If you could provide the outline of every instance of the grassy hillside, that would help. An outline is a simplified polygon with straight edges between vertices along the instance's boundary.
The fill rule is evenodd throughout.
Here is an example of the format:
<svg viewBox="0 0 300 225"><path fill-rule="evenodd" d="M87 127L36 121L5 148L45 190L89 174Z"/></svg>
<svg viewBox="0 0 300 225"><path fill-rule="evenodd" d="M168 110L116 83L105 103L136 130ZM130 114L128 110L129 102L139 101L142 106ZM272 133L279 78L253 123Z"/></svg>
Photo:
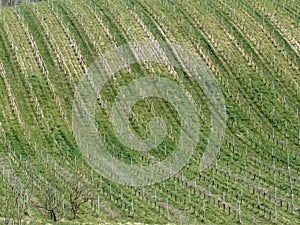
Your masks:
<svg viewBox="0 0 300 225"><path fill-rule="evenodd" d="M105 223L190 224L300 224L300 123L299 119L300 99L299 91L300 75L300 1L283 0L247 1L229 0L224 1L172 0L55 0L0 8L0 193L0 217L4 224L26 221L36 224L54 223L69 224L74 222L94 224ZM79 148L72 130L72 107L75 88L94 61L115 48L131 42L156 40L179 44L193 52L212 70L221 87L225 100L227 117L225 135L218 157L208 169L200 172L199 168L210 132L210 107L202 90L191 77L179 70L163 64L146 63L142 65L135 64L118 72L102 89L96 105L96 119L100 138L104 140L107 152L117 159L125 163L145 166L166 159L177 146L180 134L181 121L175 107L163 99L149 98L134 105L130 115L131 128L138 137L145 138L149 135L148 122L154 117L163 117L168 131L162 143L148 153L132 150L116 138L109 116L120 87L142 77L151 77L158 74L179 84L191 94L197 107L200 126L198 143L190 162L174 176L159 183L148 186L132 187L115 182L99 173L89 164Z"/></svg>

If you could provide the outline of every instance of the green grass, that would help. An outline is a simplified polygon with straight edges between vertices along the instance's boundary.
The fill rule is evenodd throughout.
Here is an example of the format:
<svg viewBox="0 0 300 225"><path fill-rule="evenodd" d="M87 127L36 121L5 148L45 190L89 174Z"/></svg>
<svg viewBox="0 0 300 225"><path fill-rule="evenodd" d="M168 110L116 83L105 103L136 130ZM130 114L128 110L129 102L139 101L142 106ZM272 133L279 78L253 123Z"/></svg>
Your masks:
<svg viewBox="0 0 300 225"><path fill-rule="evenodd" d="M275 224L275 210L274 206L275 192L274 173L276 180L276 224L300 224L299 206L300 174L299 136L300 126L297 113L300 103L300 97L295 93L299 83L299 64L300 52L294 46L289 35L299 32L299 16L292 14L300 8L294 1L268 1L264 3L248 0L243 3L235 0L225 1L157 1L77 0L69 1L55 0L53 12L51 3L45 2L1 8L0 27L0 60L5 70L5 76L11 88L24 128L18 121L18 112L14 112L4 79L0 77L0 170L0 217L5 218L5 196L11 195L23 185L30 184L24 193L30 194L28 204L30 214L22 217L30 224L52 223L49 213L41 209L49 186L56 192L59 203L57 210L61 210L62 200L64 195L64 215L58 214L58 224L89 224L138 222L148 224L239 224L238 211L240 202L240 221L245 224ZM210 107L200 87L188 76L176 68L177 79L164 64L151 64L146 66L135 64L118 72L114 79L109 79L100 94L105 106L98 99L96 107L96 119L100 139L105 136L107 152L125 163L145 166L163 160L173 152L179 141L181 121L174 107L163 99L149 98L134 105L130 114L131 128L137 137L146 138L148 134L147 124L155 115L164 119L168 132L162 143L148 153L132 150L119 141L109 120L111 108L121 86L129 84L136 79L158 75L177 82L191 93L199 111L199 141L192 158L179 173L163 182L143 187L130 187L114 182L98 173L89 164L77 145L72 130L72 108L75 86L84 75L83 64L88 68L99 56L118 46L137 40L148 40L152 38L163 41L175 42L196 53L213 71L221 86L226 104L227 118L225 138L216 161L206 170L199 173L199 166L210 132ZM78 170L84 175L81 181L94 198L79 209L76 223L72 221L69 194L73 184L72 177ZM49 75L48 81L39 64L26 33L17 17L18 13L24 18L24 22L33 38ZM12 200L9 206L9 217L17 220L18 210ZM8 26L18 51L12 47L9 36L5 30L6 23ZM23 60L28 76L23 75L18 59L19 55ZM274 23L275 19L267 12L274 12L278 15L279 24ZM18 181L15 190L12 174L16 175ZM43 119L37 109L36 100L43 113ZM75 54L78 46L82 60ZM100 199L100 211L98 215L98 195ZM66 118L62 117L61 111L66 112ZM25 198L19 198L18 202L25 202ZM175 52L169 44L169 52ZM132 212L132 200L134 204L134 216ZM164 156L164 145L168 149ZM292 192L294 207L292 211ZM285 31L280 24L286 25ZM47 26L50 34L46 34ZM154 112L150 111L153 104ZM73 40L77 43L71 46Z"/></svg>

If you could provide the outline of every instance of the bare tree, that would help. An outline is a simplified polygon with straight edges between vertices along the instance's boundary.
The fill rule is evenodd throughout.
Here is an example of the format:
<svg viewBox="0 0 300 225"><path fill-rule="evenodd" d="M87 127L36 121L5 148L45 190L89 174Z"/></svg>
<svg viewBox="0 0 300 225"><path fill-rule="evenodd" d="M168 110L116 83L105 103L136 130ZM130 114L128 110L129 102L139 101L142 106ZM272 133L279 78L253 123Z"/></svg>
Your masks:
<svg viewBox="0 0 300 225"><path fill-rule="evenodd" d="M72 179L69 192L69 199L73 216L73 220L76 220L77 218L77 214L81 206L86 203L90 200L93 199L91 194L87 187L79 181L82 180L83 180L82 174L77 173L73 179Z"/></svg>
<svg viewBox="0 0 300 225"><path fill-rule="evenodd" d="M47 211L47 214L48 212L52 221L53 219L53 222L57 222L58 220L58 216L60 213L60 202L58 198L57 199L56 190L53 188L49 188L47 187L44 193L43 198L43 202L41 208L42 208Z"/></svg>

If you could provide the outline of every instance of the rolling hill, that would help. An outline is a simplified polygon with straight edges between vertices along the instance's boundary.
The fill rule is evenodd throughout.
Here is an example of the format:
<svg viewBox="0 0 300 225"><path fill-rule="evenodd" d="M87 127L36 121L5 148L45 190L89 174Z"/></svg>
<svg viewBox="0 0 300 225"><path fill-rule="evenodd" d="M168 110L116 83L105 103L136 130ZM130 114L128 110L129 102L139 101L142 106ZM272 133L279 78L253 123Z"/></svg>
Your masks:
<svg viewBox="0 0 300 225"><path fill-rule="evenodd" d="M300 5L298 0L268 0L264 1L212 0L208 1L188 0L51 0L0 8L0 191L0 218L4 224L22 223L43 224L47 223L68 224L79 223L98 224L102 223L185 224L300 224L300 123L299 119L300 99L299 93L300 73ZM192 148L192 157L188 160L180 156L178 161L187 160L186 164L178 171L172 171L160 181L146 185L130 185L117 181L114 165L111 169L111 177L95 167L95 156L83 153L84 138L89 134L83 127L74 128L78 121L74 119L74 99L83 79L87 77L93 66L103 61L106 69L112 71L119 62L114 60L128 51L133 58L156 56L157 62L135 60L118 70L113 77L108 77L95 101L94 124L103 143L101 151L111 158L107 164L117 162L130 168L137 166L130 178L143 180L142 175L144 170L171 157L181 143L182 134L189 136L190 125L180 118L179 109L188 110L182 105L172 104L162 97L148 97L134 103L128 113L128 126L137 138L143 140L155 136L155 146L148 151L139 151L130 146L131 141L126 130L123 141L119 139L118 130L110 117L121 89L142 78L150 79L156 76L180 86L193 102L196 111L197 143ZM188 72L195 67L195 63L186 63L183 67L166 63L163 59L170 57L179 66L184 62L175 46L180 46L193 55L187 62L200 61L213 75L223 96L226 110L225 128L212 122L212 106L208 100L207 92L214 89L203 90ZM213 160L205 169L201 167L213 134L222 136L219 145L211 147L219 150L210 155ZM153 119L159 117L164 120L165 134L160 143L156 143L159 133L151 132ZM168 89L171 95L180 93L179 89ZM215 114L218 119L223 116L223 111ZM200 76L204 84L211 83ZM148 87L139 86L145 93ZM82 117L90 118L89 112ZM159 167L164 173L168 169ZM187 121L194 117L187 115Z"/></svg>

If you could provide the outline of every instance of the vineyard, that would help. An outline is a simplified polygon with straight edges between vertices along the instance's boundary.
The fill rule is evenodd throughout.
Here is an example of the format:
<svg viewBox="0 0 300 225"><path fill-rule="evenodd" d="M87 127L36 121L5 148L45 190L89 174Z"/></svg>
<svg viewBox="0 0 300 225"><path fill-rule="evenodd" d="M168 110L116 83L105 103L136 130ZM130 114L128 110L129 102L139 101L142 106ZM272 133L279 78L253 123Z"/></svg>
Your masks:
<svg viewBox="0 0 300 225"><path fill-rule="evenodd" d="M92 224L241 224L300 224L300 46L300 0L290 0L240 1L236 0L161 0L48 0L39 2L24 1L11 7L13 0L0 8L0 218L2 224L44 224L48 223L67 224L81 223ZM193 100L199 121L198 142L189 161L181 170L157 183L139 186L122 184L97 171L80 149L80 138L74 134L73 100L76 86L87 73L94 62L120 46L141 41L157 43L166 43L171 53L177 54L171 43L179 45L190 51L211 70L219 84L226 104L226 128L222 132L224 137L215 160L205 169L200 168L211 131L211 108L202 89L186 72L165 63L135 63L121 69L104 85L97 99L95 110L95 121L99 137L104 143L103 152L132 168L134 164L142 169L157 162L162 162L172 155L180 141L181 127L185 125L178 114L178 108L162 98L149 97L133 105L128 118L131 131L137 138L145 139L151 136L150 127L152 118L163 118L167 132L161 143L152 149L148 151L137 151L130 146L126 146L117 137L110 116L115 101L121 88L141 78L150 78L158 75L180 85ZM162 52L163 46L156 44L148 48L151 53ZM130 51L134 57L140 54L141 49L132 47Z"/></svg>

